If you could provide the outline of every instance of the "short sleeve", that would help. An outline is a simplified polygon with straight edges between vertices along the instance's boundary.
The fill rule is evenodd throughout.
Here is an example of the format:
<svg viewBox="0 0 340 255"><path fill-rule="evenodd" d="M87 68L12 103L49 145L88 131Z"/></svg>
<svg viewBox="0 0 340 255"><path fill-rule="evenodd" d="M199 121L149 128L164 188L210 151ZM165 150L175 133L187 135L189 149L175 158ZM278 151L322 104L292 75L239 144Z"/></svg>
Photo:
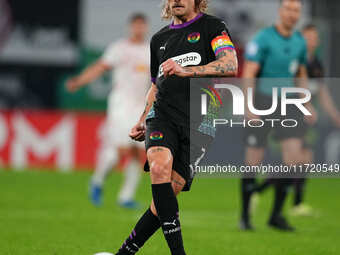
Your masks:
<svg viewBox="0 0 340 255"><path fill-rule="evenodd" d="M113 67L119 64L121 56L121 50L118 43L115 43L108 46L103 55L101 58L101 59L104 63L109 65L112 67Z"/></svg>
<svg viewBox="0 0 340 255"><path fill-rule="evenodd" d="M208 35L211 46L213 51L216 57L221 51L228 49L235 49L225 22L221 20L215 19L209 22L208 31Z"/></svg>
<svg viewBox="0 0 340 255"><path fill-rule="evenodd" d="M263 32L260 32L247 44L245 54L245 59L249 61L258 62L256 63L261 63L264 61L265 55L266 49L267 51L266 40Z"/></svg>
<svg viewBox="0 0 340 255"><path fill-rule="evenodd" d="M156 80L158 75L159 65L159 61L157 55L157 47L155 42L155 38L152 38L150 45L150 65L151 77L151 81L154 83L156 83Z"/></svg>

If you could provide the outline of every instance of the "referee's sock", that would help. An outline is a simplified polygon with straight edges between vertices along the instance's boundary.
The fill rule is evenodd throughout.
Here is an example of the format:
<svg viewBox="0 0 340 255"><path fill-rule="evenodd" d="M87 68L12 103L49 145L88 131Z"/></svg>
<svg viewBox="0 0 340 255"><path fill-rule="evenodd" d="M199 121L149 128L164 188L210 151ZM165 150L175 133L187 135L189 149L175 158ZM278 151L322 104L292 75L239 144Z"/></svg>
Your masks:
<svg viewBox="0 0 340 255"><path fill-rule="evenodd" d="M152 184L152 192L155 205L161 224L164 235L166 239L172 255L185 255L182 236L181 229L178 212L178 203L176 197L172 188L171 183L165 183L161 184Z"/></svg>
<svg viewBox="0 0 340 255"><path fill-rule="evenodd" d="M277 180L275 184L275 196L274 205L271 217L271 219L274 219L280 216L281 216L283 207L287 196L289 185L291 181L292 180L283 179L279 179L281 180Z"/></svg>
<svg viewBox="0 0 340 255"><path fill-rule="evenodd" d="M136 253L153 234L159 229L161 225L160 224L159 218L153 214L150 208L149 208L140 219L136 225L134 229L130 235L126 240L116 255L131 255Z"/></svg>
<svg viewBox="0 0 340 255"><path fill-rule="evenodd" d="M246 221L247 224L249 221L249 209L251 196L256 183L255 182L255 178L245 178L241 179L241 190L242 208L242 220Z"/></svg>
<svg viewBox="0 0 340 255"><path fill-rule="evenodd" d="M303 201L304 190L305 184L306 179L304 178L300 178L302 179L296 179L295 188L294 207L295 206L300 205Z"/></svg>

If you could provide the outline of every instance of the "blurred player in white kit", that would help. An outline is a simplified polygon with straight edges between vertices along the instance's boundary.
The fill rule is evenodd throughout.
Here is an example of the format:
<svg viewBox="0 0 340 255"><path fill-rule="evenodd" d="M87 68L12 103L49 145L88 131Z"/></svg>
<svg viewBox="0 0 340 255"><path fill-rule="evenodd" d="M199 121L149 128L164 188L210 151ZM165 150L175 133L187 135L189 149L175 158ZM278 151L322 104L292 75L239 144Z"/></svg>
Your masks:
<svg viewBox="0 0 340 255"><path fill-rule="evenodd" d="M150 84L149 69L150 56L148 43L146 37L148 30L148 25L146 16L140 13L136 13L131 16L129 20L129 33L128 37L111 44L106 50L101 58L93 64L87 68L79 75L71 79L67 83L67 87L69 91L73 92L86 85L92 82L109 70L113 70L113 88L108 98L108 106L106 126L107 136L103 152L99 156L95 172L91 180L90 193L90 198L94 205L100 205L102 201L102 195L103 185L107 175L120 159L125 158L130 158L124 170L125 174L125 179L118 196L118 203L123 207L134 209L139 206L135 201L135 194L140 178L142 165L145 161L145 153L144 144L136 142L131 140L128 135L131 128L139 118L140 113L144 107L145 103L145 96Z"/></svg>

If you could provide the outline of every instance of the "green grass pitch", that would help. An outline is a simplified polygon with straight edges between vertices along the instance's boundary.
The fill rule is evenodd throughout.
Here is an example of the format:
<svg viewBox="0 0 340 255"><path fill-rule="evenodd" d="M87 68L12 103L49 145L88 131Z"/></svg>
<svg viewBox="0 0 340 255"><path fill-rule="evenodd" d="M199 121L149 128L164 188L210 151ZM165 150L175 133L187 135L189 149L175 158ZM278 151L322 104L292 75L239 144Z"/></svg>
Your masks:
<svg viewBox="0 0 340 255"><path fill-rule="evenodd" d="M87 196L89 173L63 173L31 171L17 172L0 170L0 255L90 255L102 251L115 252L129 234L138 219L147 207L150 199L150 183L148 175L145 175L139 188L137 197L144 207L138 211L132 211L121 209L116 205L115 200L122 176L118 173L113 173L105 185L104 205L100 208L94 208L89 202ZM298 228L296 233L284 233L273 230L266 226L273 193L269 191L261 196L259 205L253 216L256 232L245 233L238 230L239 212L239 179L201 179L195 181L191 192L182 194L179 199L181 211L181 220L186 251L188 255L224 255L228 254L245 255L251 254L270 255L319 255L340 254L340 179L309 180L306 199L316 210L314 217L289 217L291 223ZM159 230L143 248L139 254L163 255L170 254L161 232ZM291 201L287 202L285 209L289 208Z"/></svg>

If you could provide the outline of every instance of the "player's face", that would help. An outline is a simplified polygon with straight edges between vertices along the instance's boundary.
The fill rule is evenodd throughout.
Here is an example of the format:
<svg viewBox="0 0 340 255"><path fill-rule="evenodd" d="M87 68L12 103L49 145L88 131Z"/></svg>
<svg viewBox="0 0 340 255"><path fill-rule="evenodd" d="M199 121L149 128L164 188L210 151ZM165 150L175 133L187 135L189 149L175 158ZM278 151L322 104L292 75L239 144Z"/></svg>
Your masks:
<svg viewBox="0 0 340 255"><path fill-rule="evenodd" d="M319 44L319 37L318 32L314 29L310 29L303 32L303 35L306 41L308 50L312 52L314 52L318 46Z"/></svg>
<svg viewBox="0 0 340 255"><path fill-rule="evenodd" d="M147 33L148 33L148 26L147 22L142 19L138 19L134 21L130 24L130 32L133 37L135 37L143 39L145 38Z"/></svg>
<svg viewBox="0 0 340 255"><path fill-rule="evenodd" d="M289 0L284 0L281 5L279 12L282 24L288 29L292 29L295 27L299 20L301 15L302 5L303 4L299 1Z"/></svg>
<svg viewBox="0 0 340 255"><path fill-rule="evenodd" d="M172 15L178 17L190 16L194 11L195 13L195 0L168 0Z"/></svg>

